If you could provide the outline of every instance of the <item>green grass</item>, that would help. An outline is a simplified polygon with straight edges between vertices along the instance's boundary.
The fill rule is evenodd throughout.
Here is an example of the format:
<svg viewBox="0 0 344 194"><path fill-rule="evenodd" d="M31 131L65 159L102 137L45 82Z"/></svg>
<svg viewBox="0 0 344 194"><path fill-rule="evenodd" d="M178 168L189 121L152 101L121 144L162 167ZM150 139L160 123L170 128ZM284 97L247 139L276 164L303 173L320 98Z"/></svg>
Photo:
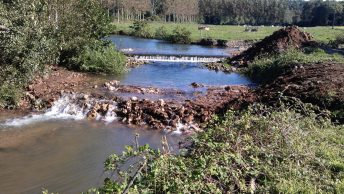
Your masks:
<svg viewBox="0 0 344 194"><path fill-rule="evenodd" d="M194 42L207 37L214 39L233 40L258 40L270 35L275 31L279 29L279 27L260 27L258 32L245 32L245 27L241 26L217 25L209 25L210 30L206 35L206 31L201 34L198 28L199 24L191 23L168 23L153 22L149 23L150 31L154 34L157 29L164 25L168 32L172 32L175 27L180 26L184 27L192 33L191 38ZM310 33L314 36L315 40L326 43L330 40L334 40L337 35L344 33L344 27L336 27L334 30L330 27L309 27L307 28L302 28L306 31ZM129 26L132 25L132 22L123 22L119 23L113 23L117 26L117 31L122 30L125 32L129 32Z"/></svg>

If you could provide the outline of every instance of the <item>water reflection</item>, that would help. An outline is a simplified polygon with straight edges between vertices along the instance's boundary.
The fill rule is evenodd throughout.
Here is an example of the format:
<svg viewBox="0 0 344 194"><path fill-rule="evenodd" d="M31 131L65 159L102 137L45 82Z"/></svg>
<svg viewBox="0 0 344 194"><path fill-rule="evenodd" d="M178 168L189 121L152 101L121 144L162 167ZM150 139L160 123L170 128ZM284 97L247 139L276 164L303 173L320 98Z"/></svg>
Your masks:
<svg viewBox="0 0 344 194"><path fill-rule="evenodd" d="M133 49L132 54L148 54L171 55L195 55L216 56L229 56L231 49L229 48L219 48L209 47L197 45L173 44L163 41L151 39L145 39L133 37L116 35L114 35L107 38L114 43L118 49L129 49L129 48Z"/></svg>
<svg viewBox="0 0 344 194"><path fill-rule="evenodd" d="M48 188L50 192L69 193L78 193L84 191L89 188L101 184L104 178L103 169L103 163L106 157L112 153L121 153L124 146L132 144L136 133L140 135L140 144L144 144L148 143L154 148L160 147L160 140L164 134L159 132L136 129L131 129L120 124L105 125L101 122L73 121L52 121L39 123L19 129L0 132L0 193L12 194L19 193L40 193L43 188ZM178 141L178 137L170 137L169 138L171 145L176 145Z"/></svg>

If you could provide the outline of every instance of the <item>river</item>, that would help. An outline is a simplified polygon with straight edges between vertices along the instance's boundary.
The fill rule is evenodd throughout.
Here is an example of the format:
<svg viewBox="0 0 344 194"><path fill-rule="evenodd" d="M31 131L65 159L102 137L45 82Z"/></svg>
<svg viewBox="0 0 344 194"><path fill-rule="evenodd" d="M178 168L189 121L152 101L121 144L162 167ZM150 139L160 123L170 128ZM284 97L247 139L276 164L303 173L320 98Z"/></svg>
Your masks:
<svg viewBox="0 0 344 194"><path fill-rule="evenodd" d="M91 187L100 186L105 176L103 169L103 163L108 155L112 153L121 153L125 145L132 145L135 134L139 134L140 144L149 144L155 148L161 148L161 139L166 134L171 145L175 150L182 136L167 134L161 131L155 131L134 127L129 127L118 122L116 118L110 115L108 121L86 121L82 113L68 101L62 100L45 113L25 115L13 112L0 112L0 193L8 194L25 193L39 193L46 187L50 192L67 193L79 193ZM251 84L249 79L237 73L227 74L220 72L209 71L196 61L182 62L177 60L165 62L156 60L148 64L134 69L121 76L108 76L107 79L111 80L115 79L120 80L122 84L144 86L150 86L162 88L174 88L192 91L191 83L195 82L208 85L235 85L239 84L246 85ZM143 39L121 36L113 36L108 38L113 41L119 49L129 52L133 55L186 56L221 57L229 56L230 49L205 47L194 45L185 45L171 44L157 40Z"/></svg>

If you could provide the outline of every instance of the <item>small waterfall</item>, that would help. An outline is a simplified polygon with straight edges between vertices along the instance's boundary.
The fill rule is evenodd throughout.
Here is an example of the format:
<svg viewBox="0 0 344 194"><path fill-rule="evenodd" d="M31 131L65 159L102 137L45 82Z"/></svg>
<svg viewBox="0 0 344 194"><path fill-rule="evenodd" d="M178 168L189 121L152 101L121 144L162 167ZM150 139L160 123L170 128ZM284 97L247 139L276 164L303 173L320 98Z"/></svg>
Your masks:
<svg viewBox="0 0 344 194"><path fill-rule="evenodd" d="M223 60L226 58L223 56L184 56L166 55L134 55L132 56L135 60L139 61L143 61L162 62L184 62L201 63L205 63L218 62Z"/></svg>
<svg viewBox="0 0 344 194"><path fill-rule="evenodd" d="M18 127L38 122L42 122L50 120L82 120L87 118L87 114L96 103L103 103L106 101L101 101L93 99L84 99L84 95L70 94L64 94L60 99L55 102L52 107L45 112L41 114L34 114L24 117L6 120L4 123L0 123L0 126L9 127ZM107 102L112 105L109 109L104 116L98 114L96 120L101 120L106 122L110 122L114 121L117 117L114 111L117 105L113 102Z"/></svg>

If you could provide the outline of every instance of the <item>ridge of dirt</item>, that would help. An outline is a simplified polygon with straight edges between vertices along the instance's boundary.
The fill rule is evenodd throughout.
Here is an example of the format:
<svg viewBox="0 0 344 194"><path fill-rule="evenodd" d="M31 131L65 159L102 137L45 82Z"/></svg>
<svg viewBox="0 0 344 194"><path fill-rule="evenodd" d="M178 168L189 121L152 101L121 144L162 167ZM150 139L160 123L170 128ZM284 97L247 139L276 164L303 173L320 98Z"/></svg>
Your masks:
<svg viewBox="0 0 344 194"><path fill-rule="evenodd" d="M257 57L266 55L277 54L291 48L295 48L297 49L302 47L308 44L310 44L313 38L310 34L301 30L296 26L290 26L279 30L275 32L271 35L256 43L251 47L237 56L232 57L229 61L233 63L237 62L240 64L245 64L253 60Z"/></svg>
<svg viewBox="0 0 344 194"><path fill-rule="evenodd" d="M286 73L280 76L272 83L261 87L257 92L263 102L270 102L277 99L281 92L285 96L294 97L298 98L307 103L311 103L333 111L340 111L344 112L344 64L334 63L320 63L318 64L310 64L300 65L295 67ZM344 115L337 119L344 121Z"/></svg>

